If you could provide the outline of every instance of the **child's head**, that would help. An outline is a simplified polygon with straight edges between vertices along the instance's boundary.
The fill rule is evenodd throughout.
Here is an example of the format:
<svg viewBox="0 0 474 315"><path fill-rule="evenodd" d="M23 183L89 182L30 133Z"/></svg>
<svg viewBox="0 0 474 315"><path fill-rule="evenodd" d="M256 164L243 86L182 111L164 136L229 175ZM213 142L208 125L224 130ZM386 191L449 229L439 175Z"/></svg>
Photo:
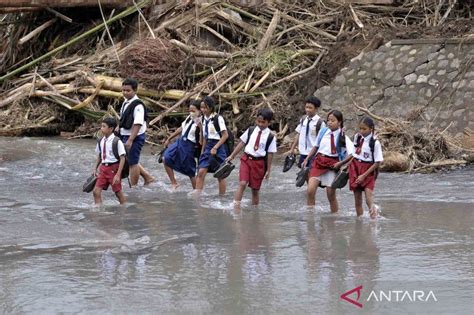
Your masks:
<svg viewBox="0 0 474 315"><path fill-rule="evenodd" d="M194 118L195 117L199 117L200 115L200 108L201 100L197 99L196 100L192 100L189 104L189 111L190 115Z"/></svg>
<svg viewBox="0 0 474 315"><path fill-rule="evenodd" d="M107 117L103 119L101 124L101 128L100 128L103 135L107 137L111 135L114 131L117 126L117 121L112 117Z"/></svg>
<svg viewBox="0 0 474 315"><path fill-rule="evenodd" d="M211 96L207 96L201 101L200 106L200 108L203 114L207 116L211 115L214 111L215 106L215 102L213 98Z"/></svg>
<svg viewBox="0 0 474 315"><path fill-rule="evenodd" d="M359 125L359 131L361 135L365 137L369 135L370 133L374 132L375 125L373 119L367 116L365 116L360 120Z"/></svg>
<svg viewBox="0 0 474 315"><path fill-rule="evenodd" d="M341 112L337 110L332 110L328 113L327 120L327 126L333 131L334 131L340 128L343 128L343 116Z"/></svg>
<svg viewBox="0 0 474 315"><path fill-rule="evenodd" d="M123 95L127 100L133 98L136 94L138 87L138 82L134 79L130 78L126 78L122 83L122 91Z"/></svg>
<svg viewBox="0 0 474 315"><path fill-rule="evenodd" d="M273 117L273 113L270 109L266 108L264 108L259 111L257 115L256 124L261 130L263 130L268 127Z"/></svg>
<svg viewBox="0 0 474 315"><path fill-rule="evenodd" d="M310 116L311 117L315 115L318 109L321 105L321 102L317 97L313 96L309 96L305 101L305 109L306 115Z"/></svg>

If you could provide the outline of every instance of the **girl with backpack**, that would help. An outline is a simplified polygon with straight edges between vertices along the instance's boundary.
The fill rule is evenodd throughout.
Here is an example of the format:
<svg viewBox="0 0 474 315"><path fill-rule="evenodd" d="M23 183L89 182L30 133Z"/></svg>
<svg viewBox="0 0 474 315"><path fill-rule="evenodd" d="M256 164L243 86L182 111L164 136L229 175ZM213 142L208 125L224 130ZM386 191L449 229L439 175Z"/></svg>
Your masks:
<svg viewBox="0 0 474 315"><path fill-rule="evenodd" d="M333 213L338 212L338 205L336 197L336 189L330 187L336 176L336 171L344 164L350 160L350 156L354 150L353 144L349 138L345 134L343 130L343 116L341 112L337 110L331 110L327 117L327 127L321 129L319 132L316 145L312 149L302 164L302 168L306 166L313 155L316 154L310 169L307 191L307 206L315 206L315 197L318 186L326 188L327 197L330 204L330 208Z"/></svg>
<svg viewBox="0 0 474 315"><path fill-rule="evenodd" d="M189 177L191 181L194 190L196 187L196 152L200 147L200 131L201 127L199 106L200 104L200 100L193 100L189 106L189 114L180 127L172 134L167 138L163 145L167 148L163 155L164 167L174 190L179 186L174 175L174 170ZM170 141L179 135L178 139L169 146Z"/></svg>
<svg viewBox="0 0 474 315"><path fill-rule="evenodd" d="M349 166L349 180L350 190L354 192L355 204L357 216L361 216L364 210L362 204L362 192L364 192L367 205L369 209L369 214L372 219L376 218L377 214L377 208L374 202L374 192L375 183L378 173L379 166L383 160L382 148L380 142L375 138L374 133L375 123L370 117L363 117L359 123L359 132L354 137L355 150L352 161Z"/></svg>

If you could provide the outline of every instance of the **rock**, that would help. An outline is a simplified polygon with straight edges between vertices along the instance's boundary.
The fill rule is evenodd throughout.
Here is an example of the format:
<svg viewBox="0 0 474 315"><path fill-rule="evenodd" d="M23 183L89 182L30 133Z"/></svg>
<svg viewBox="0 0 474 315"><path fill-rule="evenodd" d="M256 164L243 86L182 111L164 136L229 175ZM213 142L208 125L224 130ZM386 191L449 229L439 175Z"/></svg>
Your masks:
<svg viewBox="0 0 474 315"><path fill-rule="evenodd" d="M416 82L417 78L417 75L414 73L412 73L404 77L406 84L406 85L410 85Z"/></svg>
<svg viewBox="0 0 474 315"><path fill-rule="evenodd" d="M384 152L384 160L381 166L381 170L389 172L400 172L407 171L409 168L410 164L408 156L398 152L389 151L385 151L387 152Z"/></svg>

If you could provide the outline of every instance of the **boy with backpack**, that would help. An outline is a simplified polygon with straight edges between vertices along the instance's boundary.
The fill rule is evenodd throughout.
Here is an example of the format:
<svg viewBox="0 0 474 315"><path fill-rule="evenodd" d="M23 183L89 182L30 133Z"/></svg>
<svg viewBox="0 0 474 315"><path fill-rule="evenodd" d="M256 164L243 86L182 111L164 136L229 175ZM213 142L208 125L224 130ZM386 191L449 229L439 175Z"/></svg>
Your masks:
<svg viewBox="0 0 474 315"><path fill-rule="evenodd" d="M125 170L126 158L126 151L123 143L119 138L114 135L114 131L117 125L116 119L109 117L103 120L100 129L103 135L103 136L98 142L96 146L97 159L93 171L93 173L97 178L96 184L93 193L95 204L102 204L102 199L101 194L102 190L107 190L109 185L111 185L113 191L119 200L120 204L124 204L126 200L122 190L121 179L128 176L128 166Z"/></svg>
<svg viewBox="0 0 474 315"><path fill-rule="evenodd" d="M240 142L230 156L225 161L232 161L238 153L245 147L244 152L241 157L240 161L239 180L239 187L234 196L234 205L238 208L242 199L246 187L249 186L252 190L252 205L259 205L259 192L263 179L268 179L270 175L273 154L277 152L276 140L272 132L268 127L273 117L273 112L269 109L263 109L258 112L256 122L256 126L252 126L247 129L240 138Z"/></svg>
<svg viewBox="0 0 474 315"><path fill-rule="evenodd" d="M201 133L203 141L201 155L199 159L199 168L196 183L196 191L203 191L205 177L207 173L214 173L224 161L232 149L233 136L226 126L224 118L222 116L215 112L215 102L213 98L207 95L201 102L200 108L202 113L201 128ZM222 195L226 193L226 181L222 178L218 178L219 194Z"/></svg>
<svg viewBox="0 0 474 315"><path fill-rule="evenodd" d="M301 164L306 158L313 147L316 143L318 133L322 128L326 127L324 120L316 113L321 105L321 101L317 97L313 96L309 96L305 101L305 110L306 116L301 117L298 125L295 130L298 134L293 143L290 150L290 154L293 154L297 144L300 157L298 161L297 166L301 168Z"/></svg>

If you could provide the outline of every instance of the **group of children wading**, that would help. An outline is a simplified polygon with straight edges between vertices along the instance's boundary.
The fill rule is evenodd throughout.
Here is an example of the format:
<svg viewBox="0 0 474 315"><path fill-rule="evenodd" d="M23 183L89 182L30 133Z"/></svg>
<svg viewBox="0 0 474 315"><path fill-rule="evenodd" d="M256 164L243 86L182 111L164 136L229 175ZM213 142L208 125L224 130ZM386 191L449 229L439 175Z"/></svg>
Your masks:
<svg viewBox="0 0 474 315"><path fill-rule="evenodd" d="M269 128L274 113L269 109L261 109L257 114L255 125L249 127L240 137L240 141L233 150L233 134L228 130L224 118L216 112L215 100L209 95L200 100L192 100L189 104L189 114L178 129L165 140L162 155L164 167L174 189L178 187L174 172L176 171L189 177L194 190L198 192L202 191L207 173L214 173L232 162L243 149L244 153L240 156L239 185L234 195L234 207L239 208L246 186L250 187L252 192L252 205L259 205L259 193L263 180L270 177L273 155L277 150L276 136ZM312 95L305 100L305 116L300 119L296 129L298 135L292 144L289 154L292 159L297 145L300 156L296 166L302 169L307 186L307 206L314 206L317 187L325 187L331 211L338 212L338 204L333 183L340 169L348 170L350 190L354 192L356 212L358 216L363 215L363 192L369 211L370 217L375 218L377 214L373 193L379 166L383 159L381 143L374 136L374 121L368 117L363 117L358 126L359 132L355 134L353 142L345 133L343 126L343 114L337 110L330 110L325 122L317 113L322 102ZM145 141L145 134L147 127L147 110L143 103L137 96L138 82L133 79L125 79L122 84L122 91L125 99L120 110L120 121L118 127L116 120L110 117L103 119L101 126L102 137L96 145L97 160L92 173L98 178L93 192L96 205L102 202L101 191L111 186L121 205L126 201L121 184L122 178L129 177L131 186L136 186L141 175L146 185L156 180L139 163L140 154ZM217 176L220 195L226 192L226 176Z"/></svg>

